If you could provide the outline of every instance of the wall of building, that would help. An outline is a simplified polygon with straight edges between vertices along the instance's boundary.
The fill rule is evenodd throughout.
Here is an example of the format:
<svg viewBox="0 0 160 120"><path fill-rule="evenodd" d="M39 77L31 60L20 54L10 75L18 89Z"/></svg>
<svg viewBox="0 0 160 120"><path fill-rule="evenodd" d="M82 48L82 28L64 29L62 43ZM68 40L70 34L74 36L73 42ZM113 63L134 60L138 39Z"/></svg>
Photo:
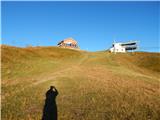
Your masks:
<svg viewBox="0 0 160 120"><path fill-rule="evenodd" d="M112 45L114 46L111 48L110 49L111 52L126 52L125 47L121 46L121 44L120 43L116 43Z"/></svg>

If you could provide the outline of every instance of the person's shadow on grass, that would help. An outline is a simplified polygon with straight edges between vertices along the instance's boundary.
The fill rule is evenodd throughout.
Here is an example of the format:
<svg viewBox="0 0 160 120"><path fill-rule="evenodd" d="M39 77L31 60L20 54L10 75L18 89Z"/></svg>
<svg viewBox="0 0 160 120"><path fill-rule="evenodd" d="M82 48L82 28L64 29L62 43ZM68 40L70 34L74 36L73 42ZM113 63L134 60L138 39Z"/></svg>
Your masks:
<svg viewBox="0 0 160 120"><path fill-rule="evenodd" d="M57 90L54 86L50 86L50 88L46 93L45 106L44 104L43 113L42 120L57 120L58 116L57 112L56 97L58 95L58 91Z"/></svg>

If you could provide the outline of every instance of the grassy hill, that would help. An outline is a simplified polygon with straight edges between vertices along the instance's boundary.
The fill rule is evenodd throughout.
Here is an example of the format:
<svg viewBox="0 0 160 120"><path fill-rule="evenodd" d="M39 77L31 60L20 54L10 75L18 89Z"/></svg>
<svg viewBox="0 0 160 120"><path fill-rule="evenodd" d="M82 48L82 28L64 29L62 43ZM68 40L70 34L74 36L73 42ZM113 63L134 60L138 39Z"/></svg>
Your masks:
<svg viewBox="0 0 160 120"><path fill-rule="evenodd" d="M1 62L2 60L1 68L2 82L1 80L2 93L1 97L2 105L2 120L40 120L42 116L42 112L45 98L45 93L51 85L55 86L59 92L57 98L58 116L59 120L160 120L160 74L160 53L147 53L141 52L121 54L113 54L105 51L97 52L90 52L73 50L54 47L36 47L20 48L3 45L1 47Z"/></svg>

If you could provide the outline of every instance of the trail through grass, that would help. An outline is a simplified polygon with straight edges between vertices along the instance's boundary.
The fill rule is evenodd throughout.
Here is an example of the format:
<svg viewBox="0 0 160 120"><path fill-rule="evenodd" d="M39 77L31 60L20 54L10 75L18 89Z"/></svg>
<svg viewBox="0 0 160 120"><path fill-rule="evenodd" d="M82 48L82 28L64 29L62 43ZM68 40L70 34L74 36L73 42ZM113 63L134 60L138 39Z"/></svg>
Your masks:
<svg viewBox="0 0 160 120"><path fill-rule="evenodd" d="M60 94L57 96L58 118L60 120L160 120L160 89L159 70L160 66L158 60L160 60L160 55L155 53L149 54L151 53L122 54L113 54L105 52L88 52L57 48L52 47L46 48L14 48L7 46L2 47L2 120L40 120L42 116L42 112L45 98L45 93L51 85L55 85ZM14 56L11 54L17 54L14 59L11 59L9 55ZM139 62L139 56L143 56L143 60ZM153 64L147 62L152 62L154 60Z"/></svg>

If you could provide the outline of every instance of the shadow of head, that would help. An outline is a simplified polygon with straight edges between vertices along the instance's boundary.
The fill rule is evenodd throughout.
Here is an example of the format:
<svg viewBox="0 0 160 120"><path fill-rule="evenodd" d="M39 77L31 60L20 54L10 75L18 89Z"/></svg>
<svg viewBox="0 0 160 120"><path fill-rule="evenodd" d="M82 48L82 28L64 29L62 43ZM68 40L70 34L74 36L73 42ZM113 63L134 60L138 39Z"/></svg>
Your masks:
<svg viewBox="0 0 160 120"><path fill-rule="evenodd" d="M50 86L50 88L46 93L45 106L44 104L43 113L42 120L57 120L58 114L57 116L57 111L56 98L57 94L58 96L58 91L57 90L54 86Z"/></svg>

